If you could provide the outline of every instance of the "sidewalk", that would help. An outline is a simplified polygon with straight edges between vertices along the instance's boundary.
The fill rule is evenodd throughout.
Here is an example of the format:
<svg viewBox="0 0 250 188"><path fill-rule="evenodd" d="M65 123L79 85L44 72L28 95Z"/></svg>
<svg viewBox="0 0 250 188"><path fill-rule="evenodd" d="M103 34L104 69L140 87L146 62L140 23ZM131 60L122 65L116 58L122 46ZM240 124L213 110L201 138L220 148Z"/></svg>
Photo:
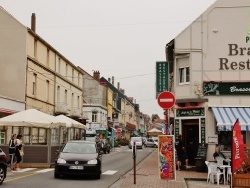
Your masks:
<svg viewBox="0 0 250 188"><path fill-rule="evenodd" d="M216 188L228 188L231 186L227 185L224 185L220 184L219 186L216 184L209 184L205 181L207 177L207 173L202 172L190 171L184 171L186 170L176 172L176 180L165 180L160 179L159 175L158 166L157 154L157 150L156 150L151 154L143 161L138 165L137 164L136 179L136 184L134 184L134 176L133 169L126 174L118 181L109 188L211 188L209 187Z"/></svg>

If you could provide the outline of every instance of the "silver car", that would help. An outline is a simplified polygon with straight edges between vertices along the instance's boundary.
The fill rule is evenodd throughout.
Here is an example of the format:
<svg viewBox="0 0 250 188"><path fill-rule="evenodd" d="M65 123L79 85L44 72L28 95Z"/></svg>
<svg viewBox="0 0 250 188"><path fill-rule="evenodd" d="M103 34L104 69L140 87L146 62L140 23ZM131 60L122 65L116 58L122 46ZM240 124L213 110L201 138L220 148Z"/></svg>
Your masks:
<svg viewBox="0 0 250 188"><path fill-rule="evenodd" d="M158 147L158 140L151 138L147 138L145 144L144 143L145 147Z"/></svg>

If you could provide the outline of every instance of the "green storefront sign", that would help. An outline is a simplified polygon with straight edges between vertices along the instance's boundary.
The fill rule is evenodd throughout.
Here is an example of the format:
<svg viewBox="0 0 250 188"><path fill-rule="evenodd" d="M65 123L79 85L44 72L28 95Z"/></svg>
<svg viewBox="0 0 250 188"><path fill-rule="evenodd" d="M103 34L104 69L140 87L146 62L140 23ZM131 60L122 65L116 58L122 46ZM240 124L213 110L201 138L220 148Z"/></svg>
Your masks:
<svg viewBox="0 0 250 188"><path fill-rule="evenodd" d="M204 82L203 85L203 93L205 96L210 95L250 95L250 82Z"/></svg>
<svg viewBox="0 0 250 188"><path fill-rule="evenodd" d="M204 144L205 144L205 139L206 135L205 130L206 132L205 125L205 118L201 118L201 143Z"/></svg>
<svg viewBox="0 0 250 188"><path fill-rule="evenodd" d="M160 93L164 91L168 91L169 89L169 83L168 83L169 81L168 76L169 64L166 62L156 62L156 99Z"/></svg>
<svg viewBox="0 0 250 188"><path fill-rule="evenodd" d="M175 119L175 139L177 140L180 133L179 132L180 130L179 125L179 121L180 123L179 119Z"/></svg>
<svg viewBox="0 0 250 188"><path fill-rule="evenodd" d="M176 112L176 117L183 117L187 116L185 117L189 116L187 117L194 116L203 116L205 115L204 108L199 108L197 109L177 109Z"/></svg>

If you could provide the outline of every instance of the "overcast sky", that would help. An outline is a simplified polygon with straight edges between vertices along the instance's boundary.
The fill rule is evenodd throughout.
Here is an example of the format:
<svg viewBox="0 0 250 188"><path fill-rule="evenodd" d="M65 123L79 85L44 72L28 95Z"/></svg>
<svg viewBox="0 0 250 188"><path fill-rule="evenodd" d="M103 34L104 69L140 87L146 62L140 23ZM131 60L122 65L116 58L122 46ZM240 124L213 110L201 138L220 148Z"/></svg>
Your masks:
<svg viewBox="0 0 250 188"><path fill-rule="evenodd" d="M217 0L0 0L0 5L5 9L24 25L30 28L32 12L36 14L36 31L38 35L44 39L52 46L74 64L81 67L90 74L93 75L93 71L100 71L101 75L107 79L114 76L115 80L115 86L120 81L120 87L125 90L125 94L129 97L133 97L140 106L140 111L151 116L151 114L157 114L163 119L163 111L159 106L156 99L155 77L155 67L156 61L165 61L165 45L174 38L211 5Z"/></svg>

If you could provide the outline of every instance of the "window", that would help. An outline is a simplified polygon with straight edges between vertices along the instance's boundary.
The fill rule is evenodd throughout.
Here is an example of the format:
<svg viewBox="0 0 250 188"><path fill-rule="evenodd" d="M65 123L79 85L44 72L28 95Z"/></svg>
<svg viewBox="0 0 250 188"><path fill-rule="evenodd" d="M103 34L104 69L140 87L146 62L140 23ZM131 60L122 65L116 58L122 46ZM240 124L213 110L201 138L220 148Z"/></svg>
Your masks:
<svg viewBox="0 0 250 188"><path fill-rule="evenodd" d="M78 86L80 86L80 73L78 73Z"/></svg>
<svg viewBox="0 0 250 188"><path fill-rule="evenodd" d="M64 101L66 105L67 103L67 90L65 90Z"/></svg>
<svg viewBox="0 0 250 188"><path fill-rule="evenodd" d="M36 96L37 84L37 74L34 73L33 76L32 90L32 94L35 96Z"/></svg>
<svg viewBox="0 0 250 188"><path fill-rule="evenodd" d="M61 59L59 57L58 62L58 72L60 75L61 67Z"/></svg>
<svg viewBox="0 0 250 188"><path fill-rule="evenodd" d="M1 130L0 133L0 144L5 144L5 131Z"/></svg>
<svg viewBox="0 0 250 188"><path fill-rule="evenodd" d="M47 49L47 66L49 66L49 57L50 51L51 50Z"/></svg>
<svg viewBox="0 0 250 188"><path fill-rule="evenodd" d="M92 122L97 122L97 112L92 112Z"/></svg>
<svg viewBox="0 0 250 188"><path fill-rule="evenodd" d="M57 102L60 102L60 86L57 86Z"/></svg>
<svg viewBox="0 0 250 188"><path fill-rule="evenodd" d="M79 110L80 106L80 98L81 97L77 96L77 107Z"/></svg>
<svg viewBox="0 0 250 188"><path fill-rule="evenodd" d="M71 107L74 107L74 93L72 93L71 102Z"/></svg>
<svg viewBox="0 0 250 188"><path fill-rule="evenodd" d="M185 83L183 84L188 83L189 83L190 79L190 76L189 67L185 67L183 68L179 68L179 83Z"/></svg>
<svg viewBox="0 0 250 188"><path fill-rule="evenodd" d="M68 73L68 65L66 63L66 68L65 72L66 70L66 75L65 75L67 79Z"/></svg>
<svg viewBox="0 0 250 188"><path fill-rule="evenodd" d="M49 82L50 81L46 80L46 101L49 101Z"/></svg>
<svg viewBox="0 0 250 188"><path fill-rule="evenodd" d="M225 151L229 151L231 150L232 138L231 140L232 136L232 131L220 131L218 135L218 143L219 143L221 148L223 148L221 149ZM246 131L241 131L241 136L242 134L244 143L246 143L247 139Z"/></svg>
<svg viewBox="0 0 250 188"><path fill-rule="evenodd" d="M34 43L34 56L36 59L37 55L37 40L35 38Z"/></svg>

